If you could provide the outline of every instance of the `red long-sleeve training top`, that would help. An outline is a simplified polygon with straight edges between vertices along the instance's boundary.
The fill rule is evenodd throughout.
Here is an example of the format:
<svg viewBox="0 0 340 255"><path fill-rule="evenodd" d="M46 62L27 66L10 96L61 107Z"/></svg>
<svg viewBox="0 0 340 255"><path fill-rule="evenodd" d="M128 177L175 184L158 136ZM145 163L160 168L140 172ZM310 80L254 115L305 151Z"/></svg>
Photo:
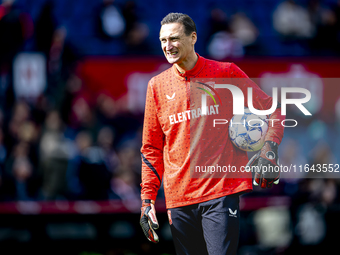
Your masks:
<svg viewBox="0 0 340 255"><path fill-rule="evenodd" d="M143 141L141 150L142 168L141 198L155 200L163 179L166 204L166 208L173 208L202 202L234 193L252 191L251 173L239 170L246 165L248 161L247 153L235 147L229 138L228 125L213 125L214 119L224 119L229 121L233 116L233 100L231 92L227 89L216 89L210 90L216 101L215 103L209 95L207 99L207 115L202 115L200 99L203 92L199 87L209 90L209 88L193 81L206 81L208 77L226 83L235 85L242 90L245 100L244 106L247 107L247 87L253 87L253 104L256 109L269 109L272 104L272 98L267 95L254 83L250 80L246 74L233 63L219 62L206 59L198 55L198 61L193 69L180 74L174 65L165 71L150 80L147 89L143 134ZM266 140L280 143L283 136L283 128L279 121L275 121L266 134ZM212 172L204 171L204 166L229 167L229 170ZM279 107L269 118L284 120ZM234 166L237 171L231 172L230 167Z"/></svg>

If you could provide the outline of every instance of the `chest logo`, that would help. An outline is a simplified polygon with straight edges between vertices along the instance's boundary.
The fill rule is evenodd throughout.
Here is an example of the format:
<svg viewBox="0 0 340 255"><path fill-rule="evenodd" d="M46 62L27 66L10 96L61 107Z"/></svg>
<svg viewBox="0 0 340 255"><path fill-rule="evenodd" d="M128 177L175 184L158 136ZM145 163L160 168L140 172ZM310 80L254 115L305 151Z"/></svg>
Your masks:
<svg viewBox="0 0 340 255"><path fill-rule="evenodd" d="M167 95L166 94L167 99L172 100L170 99L174 99L175 95L175 92L171 97Z"/></svg>

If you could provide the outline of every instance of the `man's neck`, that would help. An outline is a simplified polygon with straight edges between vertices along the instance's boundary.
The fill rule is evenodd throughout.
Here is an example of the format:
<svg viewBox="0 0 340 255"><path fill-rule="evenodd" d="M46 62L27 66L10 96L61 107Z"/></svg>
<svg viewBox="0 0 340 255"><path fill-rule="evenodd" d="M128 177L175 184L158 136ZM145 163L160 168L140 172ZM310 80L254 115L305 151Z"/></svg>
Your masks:
<svg viewBox="0 0 340 255"><path fill-rule="evenodd" d="M185 62L180 64L175 64L175 65L177 69L180 73L185 73L185 72L190 70L194 68L198 60L198 57L196 53L193 53L191 57Z"/></svg>

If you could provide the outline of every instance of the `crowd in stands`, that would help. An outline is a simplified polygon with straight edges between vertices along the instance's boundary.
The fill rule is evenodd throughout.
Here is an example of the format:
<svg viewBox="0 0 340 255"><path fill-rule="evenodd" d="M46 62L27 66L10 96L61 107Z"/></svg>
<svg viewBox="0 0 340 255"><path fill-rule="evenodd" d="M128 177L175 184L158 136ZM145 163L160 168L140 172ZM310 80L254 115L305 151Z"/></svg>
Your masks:
<svg viewBox="0 0 340 255"><path fill-rule="evenodd" d="M65 27L57 27L53 18L53 2L45 1L37 20L33 22L31 15L20 8L19 1L4 1L0 7L0 33L2 34L0 42L0 82L1 86L0 97L0 201L53 200L57 199L80 200L102 200L118 198L124 200L136 200L139 207L140 157L142 116L117 111L114 100L109 95L101 95L95 104L90 104L91 99L83 97L84 84L75 71L79 58L78 51L67 42L68 32ZM108 37L123 36L133 44L131 31L140 25L134 23L133 2L126 5L125 18L130 17L129 22L119 16L120 12L112 5L112 1L104 1L100 14L102 22L98 33ZM31 38L34 42L33 48L44 56L43 63L47 66L46 77L47 85L36 93L24 89L30 84L18 81L14 87L15 76L28 81L39 78L35 71L44 72L44 68L36 70L34 65L40 61L39 57L23 57L24 61L32 61L33 68L25 70L25 74L20 74L20 64L18 64L19 75L16 75L16 68L12 66L18 53L22 51ZM104 17L113 13L120 20L122 28L110 27L110 17Z"/></svg>
<svg viewBox="0 0 340 255"><path fill-rule="evenodd" d="M168 1L156 2L149 0L144 1L104 0L75 0L71 1L63 0L38 0L33 2L25 0L4 0L0 10L1 24L8 24L0 29L0 34L8 34L1 43L1 47L6 46L12 49L18 48L21 42L24 50L45 52L50 49L51 41L55 44L63 40L73 50L82 55L120 55L124 56L147 55L161 55L158 39L161 19L170 11L188 13L196 22L200 40L197 44L197 51L216 59L222 59L227 57L258 56L332 56L340 54L338 45L340 41L340 3L336 0L263 0L259 1L247 0L241 0L236 2L219 0L196 3L190 0L186 1ZM17 29L21 26L22 33ZM10 36L7 31L12 31Z"/></svg>

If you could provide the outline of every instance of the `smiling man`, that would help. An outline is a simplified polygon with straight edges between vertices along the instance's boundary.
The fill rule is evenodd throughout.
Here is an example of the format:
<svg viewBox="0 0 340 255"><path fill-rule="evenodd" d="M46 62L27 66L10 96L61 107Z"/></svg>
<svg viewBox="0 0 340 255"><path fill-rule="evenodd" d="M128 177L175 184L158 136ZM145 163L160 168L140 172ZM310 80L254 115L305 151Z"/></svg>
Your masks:
<svg viewBox="0 0 340 255"><path fill-rule="evenodd" d="M171 20L169 16L169 19L164 19L162 23L160 34L160 39L162 48L165 56L170 64L175 64L178 71L183 73L187 70L191 70L195 65L198 59L198 57L194 50L194 46L197 40L197 36L195 24L190 22L184 22L187 20L183 17L183 23L166 23Z"/></svg>
<svg viewBox="0 0 340 255"><path fill-rule="evenodd" d="M181 13L170 13L162 20L159 38L164 55L172 67L151 79L148 85L146 100L143 134L143 142L141 150L142 164L142 172L141 195L142 203L140 223L147 238L154 243L160 241L155 231L158 227L154 203L162 181L164 185L165 198L169 221L177 254L203 255L207 254L212 255L236 254L239 236L239 195L252 190L252 177L250 172L232 179L226 175L221 178L193 178L190 174L190 165L195 160L190 153L195 152L191 142L200 140L201 136L195 137L191 129L191 123L204 130L207 126L199 108L193 109L193 103L190 99L190 81L194 78L243 78L248 79L247 75L234 64L214 61L206 59L196 53L194 47L197 40L197 33L195 24L189 16ZM233 146L228 136L227 128L216 133L214 141L204 141L211 145L216 139L223 150L215 150L216 146L206 147L218 165L234 165L239 168L246 165L248 161L247 153ZM251 165L266 164L277 165L278 159L277 148L281 141L283 134L283 127L278 124L270 128L266 135L266 143L258 155L252 159ZM269 109L273 99L267 95L254 84L250 84L253 88L256 108ZM260 184L262 188L269 187L278 182L279 173L264 173L259 172L256 177L254 185ZM209 108L209 115L221 114L230 119L232 115L232 104L230 100L223 109L230 109L226 112L216 105ZM270 118L282 119L279 107ZM271 150L275 156L271 161L265 159L265 154ZM246 95L248 86L240 83L239 87Z"/></svg>

